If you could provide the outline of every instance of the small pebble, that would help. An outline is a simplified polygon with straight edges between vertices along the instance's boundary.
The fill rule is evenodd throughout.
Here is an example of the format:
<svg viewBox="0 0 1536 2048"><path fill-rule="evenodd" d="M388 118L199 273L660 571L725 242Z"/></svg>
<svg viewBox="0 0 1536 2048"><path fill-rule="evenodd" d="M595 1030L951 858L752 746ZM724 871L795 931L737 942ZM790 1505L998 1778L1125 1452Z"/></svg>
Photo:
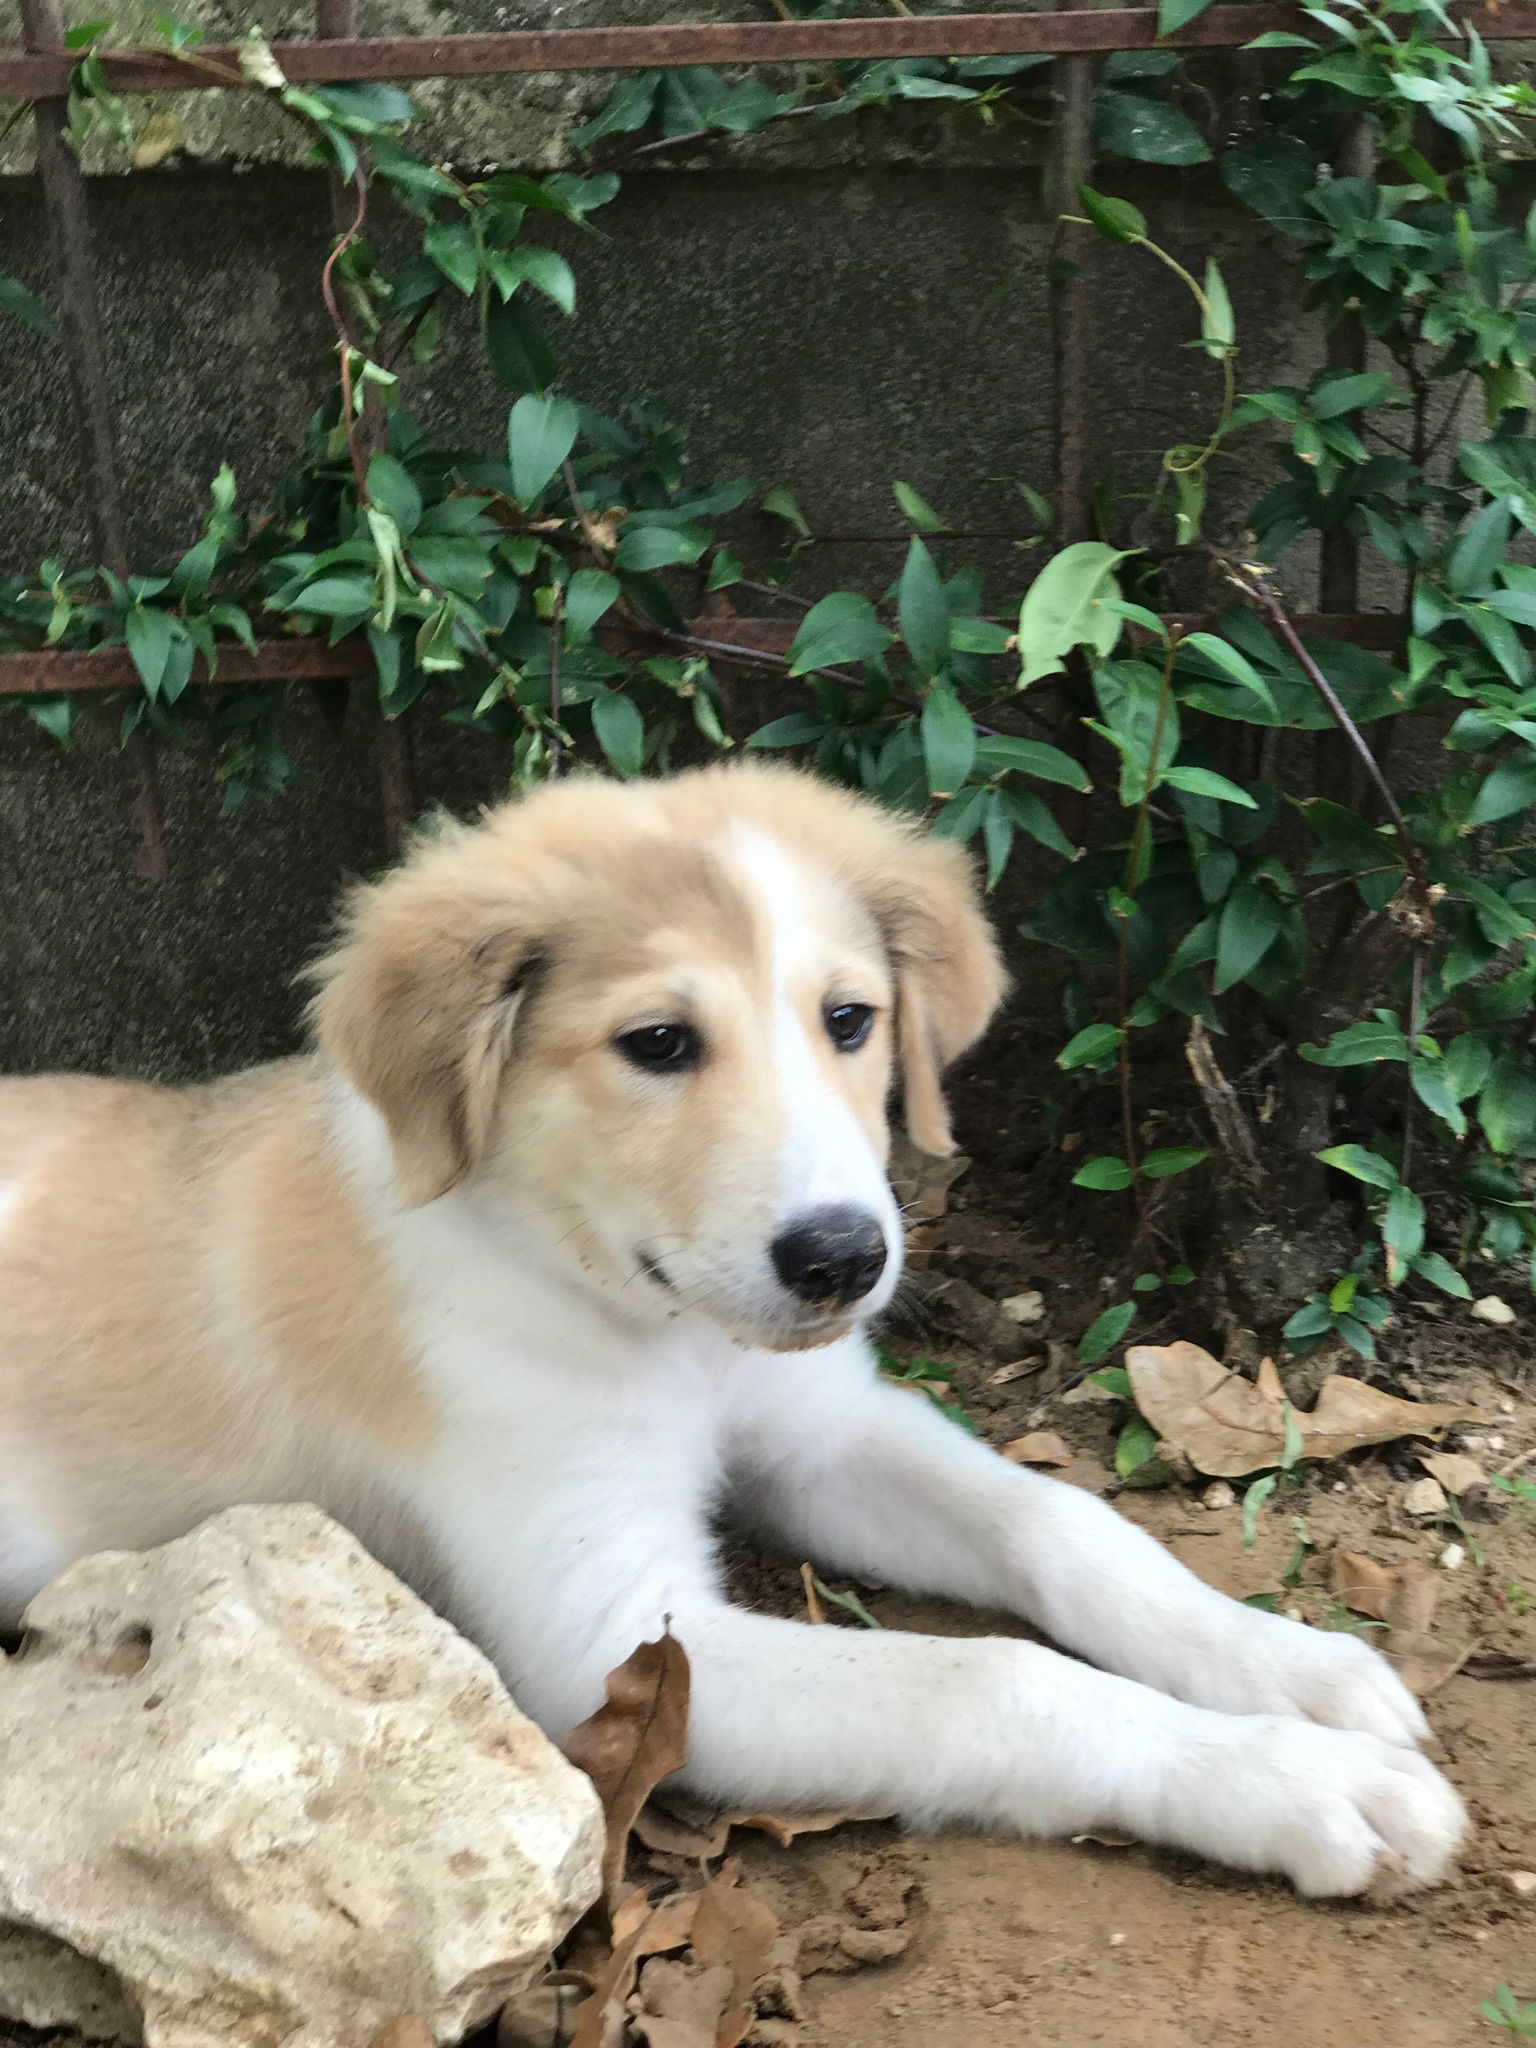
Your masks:
<svg viewBox="0 0 1536 2048"><path fill-rule="evenodd" d="M1284 1617L1300 1623L1304 1618L1300 1609L1293 1605L1285 1607L1281 1611Z"/></svg>
<svg viewBox="0 0 1536 2048"><path fill-rule="evenodd" d="M1344 1480L1336 1480L1333 1484L1332 1491L1335 1493L1344 1493L1348 1491L1347 1484Z"/></svg>
<svg viewBox="0 0 1536 2048"><path fill-rule="evenodd" d="M1500 1411L1506 1415L1514 1415L1516 1404L1512 1399L1504 1398L1500 1401Z"/></svg>
<svg viewBox="0 0 1536 2048"><path fill-rule="evenodd" d="M1108 1938L1109 1946L1116 1947L1124 1945L1126 1940L1125 1933L1117 1931L1110 1934Z"/></svg>
<svg viewBox="0 0 1536 2048"><path fill-rule="evenodd" d="M1515 1311L1501 1297L1491 1295L1480 1298L1473 1303L1470 1313L1475 1317L1489 1324L1502 1326L1513 1323L1516 1319Z"/></svg>
<svg viewBox="0 0 1536 2048"><path fill-rule="evenodd" d="M1438 1559L1439 1564L1448 1571L1457 1570L1464 1562L1466 1553L1464 1546L1459 1543L1452 1543L1441 1552Z"/></svg>
<svg viewBox="0 0 1536 2048"><path fill-rule="evenodd" d="M1536 1897L1536 1872L1525 1870L1512 1870L1505 1873L1506 1884L1520 1897Z"/></svg>
<svg viewBox="0 0 1536 2048"><path fill-rule="evenodd" d="M1236 1497L1234 1490L1227 1482L1218 1480L1209 1485L1200 1497L1203 1507L1211 1511L1217 1511L1229 1508L1235 1505Z"/></svg>
<svg viewBox="0 0 1536 2048"><path fill-rule="evenodd" d="M1031 1289L1003 1299L999 1304L1002 1314L1012 1321L1022 1324L1034 1323L1042 1319L1046 1312L1043 1294L1037 1289Z"/></svg>
<svg viewBox="0 0 1536 2048"><path fill-rule="evenodd" d="M1493 1434L1484 1439L1485 1446L1491 1451L1502 1451L1505 1446L1505 1438L1500 1434Z"/></svg>

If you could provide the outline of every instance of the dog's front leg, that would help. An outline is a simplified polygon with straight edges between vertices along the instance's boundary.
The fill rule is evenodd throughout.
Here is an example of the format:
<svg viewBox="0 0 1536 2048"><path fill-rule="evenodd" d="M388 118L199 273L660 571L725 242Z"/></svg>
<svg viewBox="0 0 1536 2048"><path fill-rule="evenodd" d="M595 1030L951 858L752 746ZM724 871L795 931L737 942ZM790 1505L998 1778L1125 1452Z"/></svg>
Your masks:
<svg viewBox="0 0 1536 2048"><path fill-rule="evenodd" d="M1428 1733L1420 1709L1382 1656L1354 1636L1317 1630L1243 1605L1201 1582L1156 1541L1106 1503L1064 1482L1013 1466L972 1439L925 1401L877 1379L853 1342L775 1365L776 1377L759 1381L737 1428L741 1497L761 1527L802 1554L904 1586L1015 1612L1093 1663L1190 1702L1229 1713L1282 1713L1408 1745Z"/></svg>

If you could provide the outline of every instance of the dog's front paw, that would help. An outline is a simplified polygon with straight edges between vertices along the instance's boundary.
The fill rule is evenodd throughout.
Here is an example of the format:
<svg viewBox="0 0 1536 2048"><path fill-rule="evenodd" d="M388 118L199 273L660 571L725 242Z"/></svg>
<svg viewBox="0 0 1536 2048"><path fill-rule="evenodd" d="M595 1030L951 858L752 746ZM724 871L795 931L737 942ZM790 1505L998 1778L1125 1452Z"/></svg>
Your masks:
<svg viewBox="0 0 1536 2048"><path fill-rule="evenodd" d="M1359 1731L1405 1747L1422 1742L1430 1731L1417 1701L1380 1653L1354 1635L1316 1630L1287 1618L1252 1609L1237 1608L1227 1629L1191 1670L1186 1698L1227 1713L1285 1715L1339 1729Z"/></svg>
<svg viewBox="0 0 1536 2048"><path fill-rule="evenodd" d="M1233 1725L1198 1765L1185 1788L1192 1827L1188 1845L1239 1867L1284 1874L1305 1897L1351 1896L1368 1892L1380 1899L1394 1898L1438 1882L1447 1874L1468 1820L1456 1792L1433 1766L1413 1751L1368 1735L1271 1717L1254 1717Z"/></svg>

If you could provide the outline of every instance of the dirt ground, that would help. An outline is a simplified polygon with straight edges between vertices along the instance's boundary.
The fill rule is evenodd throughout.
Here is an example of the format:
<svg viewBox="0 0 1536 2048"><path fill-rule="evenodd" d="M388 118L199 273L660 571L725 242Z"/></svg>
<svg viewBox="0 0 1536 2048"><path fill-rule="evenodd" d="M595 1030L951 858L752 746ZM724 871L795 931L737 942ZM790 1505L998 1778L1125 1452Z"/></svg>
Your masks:
<svg viewBox="0 0 1536 2048"><path fill-rule="evenodd" d="M849 1826L782 1847L738 1829L731 1846L801 1946L804 2048L1067 2048L1134 2040L1144 2048L1362 2048L1445 2048L1508 2037L1478 2013L1500 1984L1536 2001L1536 1885L1521 1891L1518 1874L1536 1871L1536 1679L1460 1674L1427 1697L1438 1758L1469 1803L1475 1827L1455 1881L1396 1908L1303 1904L1285 1887L1136 1846L1023 1842L950 1833L912 1840L887 1823ZM1207 1509L1200 1477L1137 1492L1116 1481L1112 1444L1126 1408L1091 1387L1051 1399L1076 1366L1069 1348L1106 1301L1121 1298L1128 1274L1109 1274L1059 1195L1025 1197L1007 1141L1015 1106L998 1095L967 1106L989 1156L956 1182L942 1220L915 1228L917 1267L897 1356L937 1359L982 1436L1000 1445L1028 1429L1056 1429L1074 1453L1063 1479L1107 1496L1204 1578L1239 1597L1267 1593L1317 1626L1352 1624L1329 1588L1332 1552L1360 1552L1387 1566L1420 1559L1437 1577L1434 1634L1447 1648L1536 1660L1536 1509L1477 1488L1463 1501L1463 1522L1413 1520L1402 1503L1430 1441L1394 1444L1337 1464L1305 1465L1301 1485L1267 1503L1248 1551L1239 1504ZM1405 1305L1386 1330L1375 1367L1349 1357L1339 1365L1407 1398L1470 1403L1488 1418L1444 1438L1492 1473L1536 1448L1536 1310L1527 1289L1490 1270L1487 1291L1507 1294L1517 1322L1495 1330L1460 1303ZM963 1633L1024 1631L1006 1620L852 1585L882 1625ZM736 1568L737 1597L778 1612L805 1612L796 1568L743 1557ZM1195 1287L1141 1318L1152 1340L1211 1338ZM994 1305L1027 1288L1044 1295L1044 1319L1011 1328ZM1291 1586L1298 1515L1311 1546ZM859 1625L830 1609L832 1625Z"/></svg>

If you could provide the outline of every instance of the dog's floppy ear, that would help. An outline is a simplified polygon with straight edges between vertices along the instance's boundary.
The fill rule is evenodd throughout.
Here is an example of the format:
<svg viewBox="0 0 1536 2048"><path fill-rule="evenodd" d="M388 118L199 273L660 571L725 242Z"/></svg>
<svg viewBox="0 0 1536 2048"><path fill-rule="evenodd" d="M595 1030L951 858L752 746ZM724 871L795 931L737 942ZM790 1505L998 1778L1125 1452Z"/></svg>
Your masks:
<svg viewBox="0 0 1536 2048"><path fill-rule="evenodd" d="M438 878L430 852L422 863L356 892L345 914L342 940L309 971L317 990L308 1011L319 1044L343 1075L382 1115L389 1135L397 1181L406 1204L422 1205L453 1189L479 1162L490 1134L498 1088L510 1052L514 1023L539 962L537 942L520 925L507 899L466 893L462 874Z"/></svg>
<svg viewBox="0 0 1536 2048"><path fill-rule="evenodd" d="M941 1156L955 1149L941 1081L947 1067L981 1035L1002 997L1007 982L991 927L983 912L972 863L957 843L928 836L912 836L886 866L875 889L877 911L891 956L896 985L896 1038L906 1126L912 1142L922 1151Z"/></svg>

